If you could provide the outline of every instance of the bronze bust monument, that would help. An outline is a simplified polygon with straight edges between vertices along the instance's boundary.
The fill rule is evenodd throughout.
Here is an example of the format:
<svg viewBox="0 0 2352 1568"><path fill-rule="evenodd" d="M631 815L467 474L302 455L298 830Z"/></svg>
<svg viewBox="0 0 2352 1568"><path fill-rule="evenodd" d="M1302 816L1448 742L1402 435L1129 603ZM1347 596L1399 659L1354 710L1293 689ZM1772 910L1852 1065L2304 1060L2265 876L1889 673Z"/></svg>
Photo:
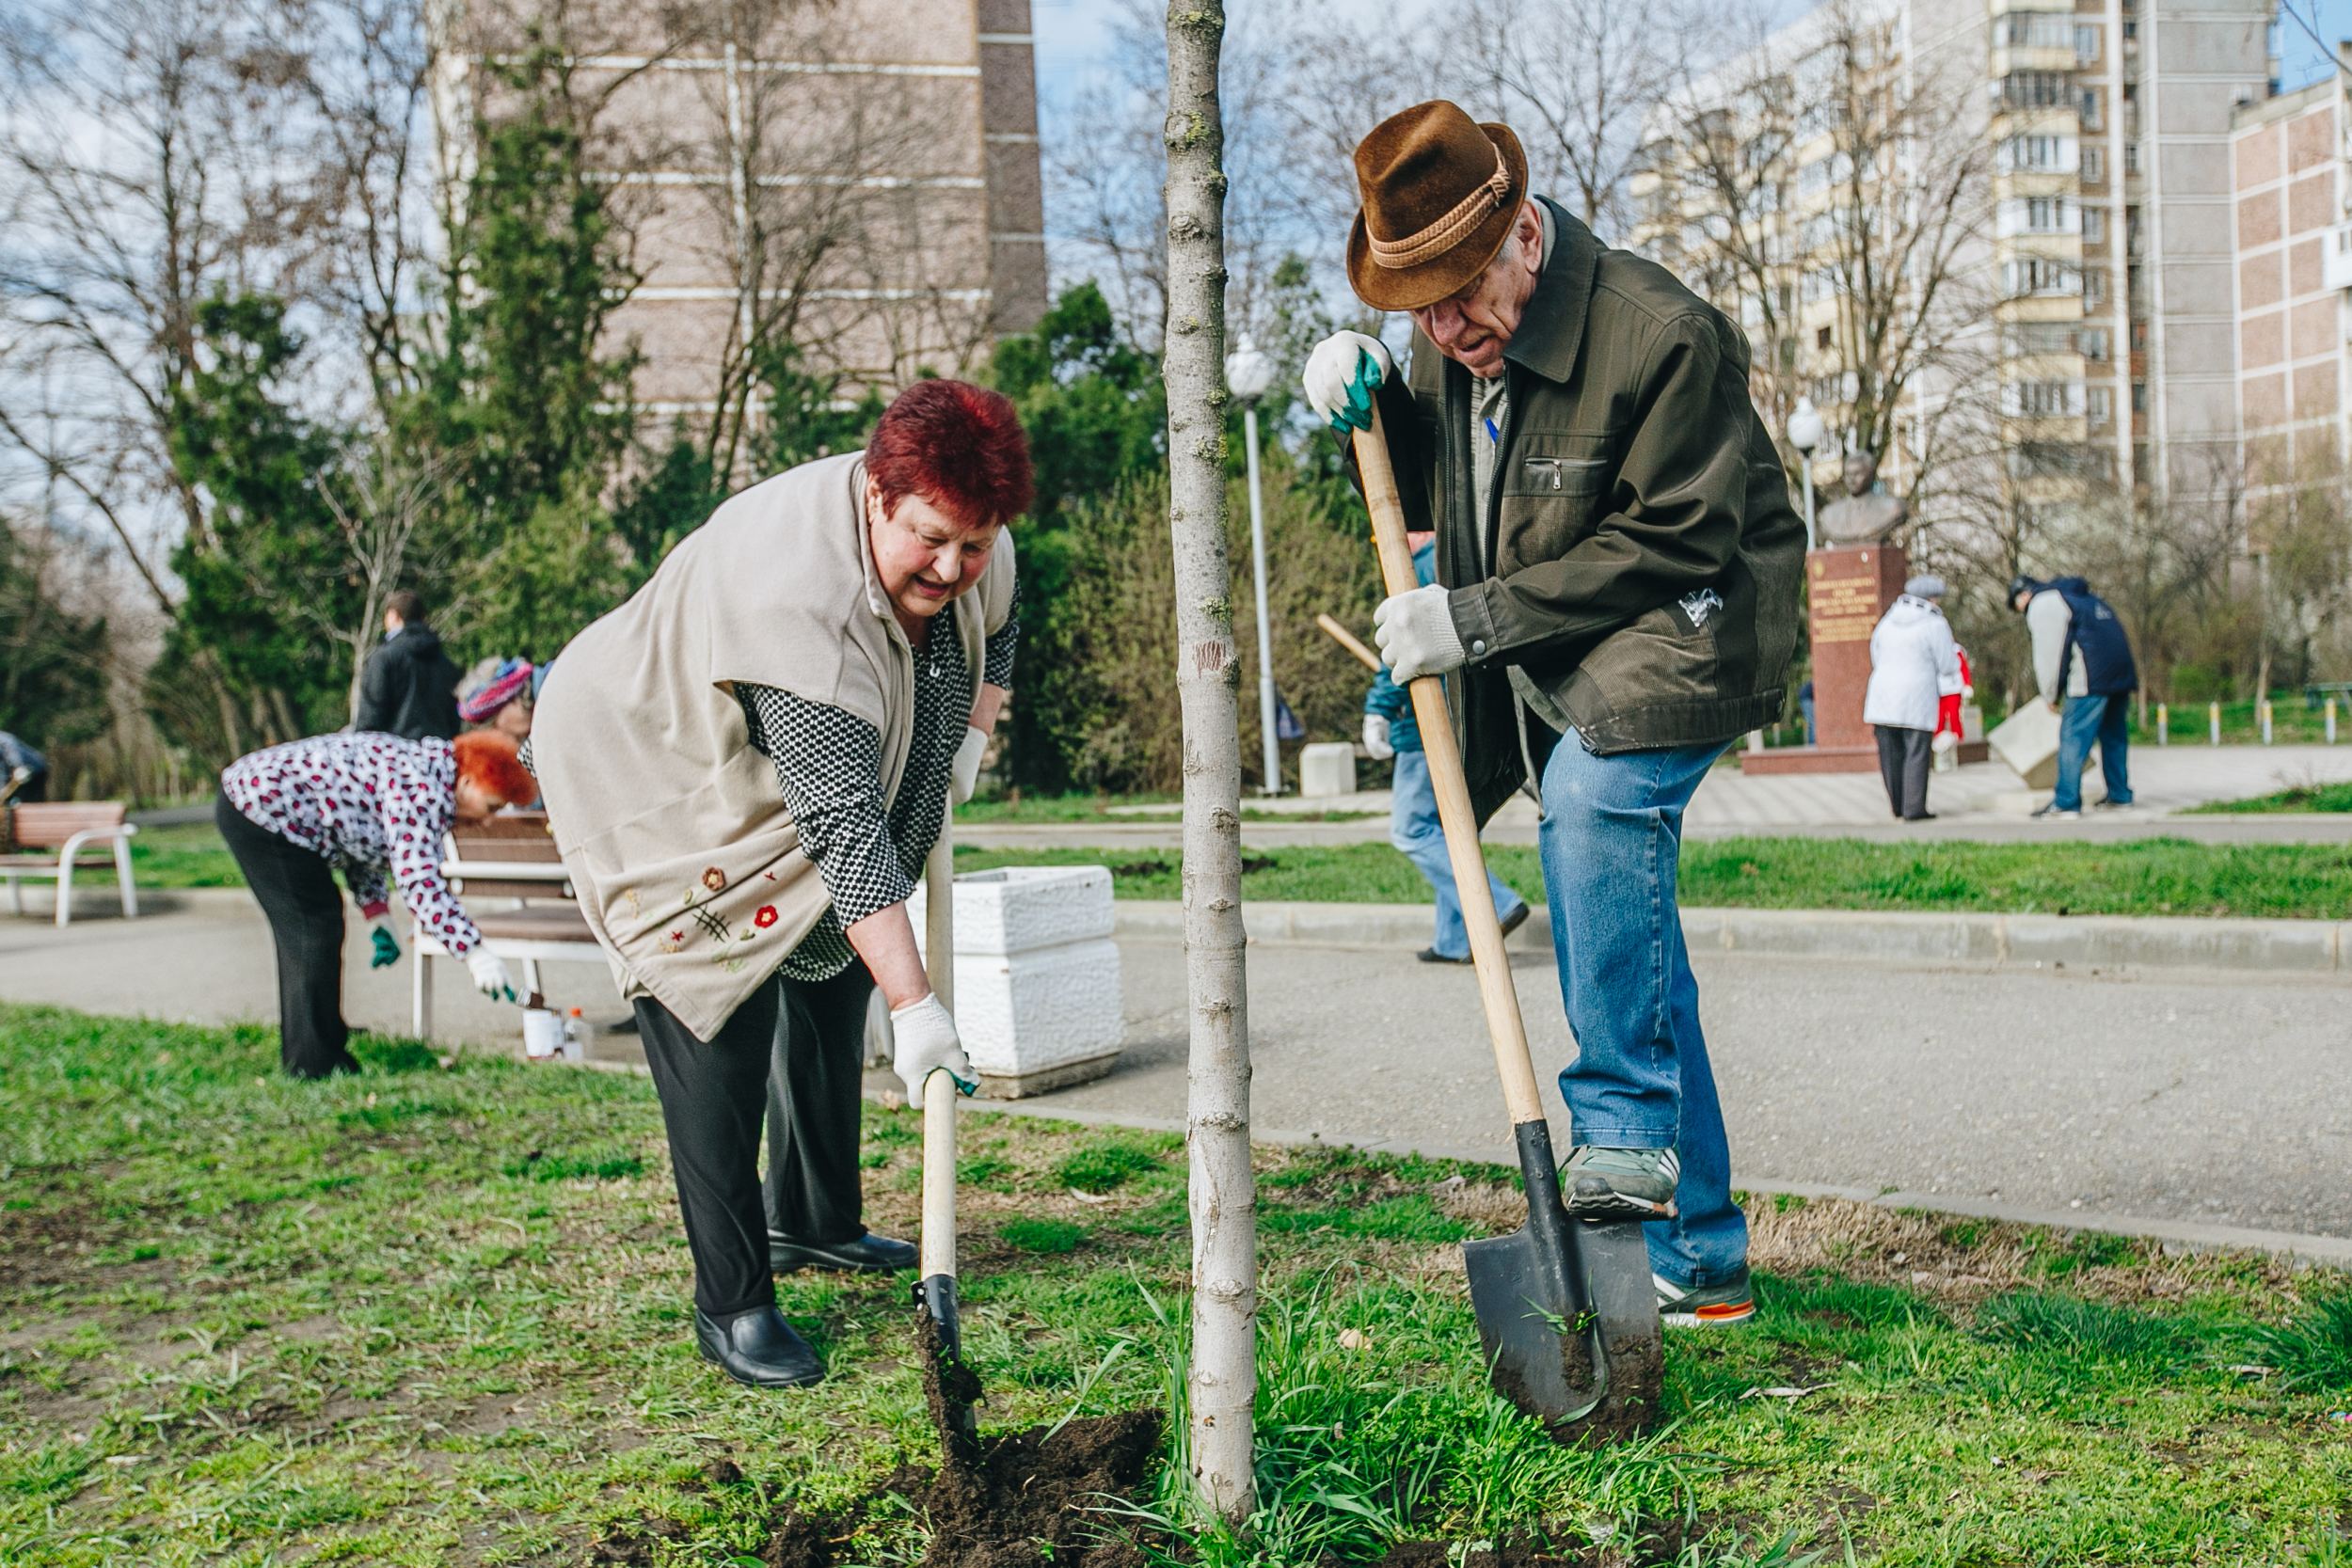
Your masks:
<svg viewBox="0 0 2352 1568"><path fill-rule="evenodd" d="M1820 509L1819 522L1824 544L1830 546L1866 546L1884 542L1908 517L1908 504L1898 497L1871 493L1879 467L1873 454L1864 451L1847 457L1844 467L1850 496Z"/></svg>

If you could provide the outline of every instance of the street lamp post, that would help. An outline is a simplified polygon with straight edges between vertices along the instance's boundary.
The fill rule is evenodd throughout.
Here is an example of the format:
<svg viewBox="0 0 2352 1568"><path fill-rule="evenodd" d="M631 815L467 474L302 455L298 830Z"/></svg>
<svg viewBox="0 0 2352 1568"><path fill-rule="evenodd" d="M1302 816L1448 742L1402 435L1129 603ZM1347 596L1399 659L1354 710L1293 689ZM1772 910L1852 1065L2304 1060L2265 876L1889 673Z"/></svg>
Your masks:
<svg viewBox="0 0 2352 1568"><path fill-rule="evenodd" d="M1808 397L1802 396L1787 425L1787 437L1802 455L1804 518L1808 551L1818 547L1815 511L1813 478L1811 468L1812 455L1825 435L1824 420Z"/></svg>
<svg viewBox="0 0 2352 1568"><path fill-rule="evenodd" d="M1277 693L1271 663L1271 639L1256 404L1271 384L1275 370L1274 362L1244 336L1237 351L1227 357L1225 371L1230 393L1243 403L1248 468L1260 678L1259 683L1263 774L1262 794L1274 797L1282 793L1282 778L1277 720Z"/></svg>

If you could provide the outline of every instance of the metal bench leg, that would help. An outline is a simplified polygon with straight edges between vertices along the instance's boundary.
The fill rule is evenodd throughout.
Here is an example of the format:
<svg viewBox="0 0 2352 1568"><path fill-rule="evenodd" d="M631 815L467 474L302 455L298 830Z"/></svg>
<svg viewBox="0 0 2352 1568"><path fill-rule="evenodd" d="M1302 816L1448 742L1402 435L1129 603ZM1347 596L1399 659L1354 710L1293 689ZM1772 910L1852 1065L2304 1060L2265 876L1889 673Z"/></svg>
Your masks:
<svg viewBox="0 0 2352 1568"><path fill-rule="evenodd" d="M9 875L7 879L13 914L21 917L23 912L20 879L14 875Z"/></svg>
<svg viewBox="0 0 2352 1568"><path fill-rule="evenodd" d="M130 843L127 836L117 836L114 847L123 914L126 919L138 917L138 910Z"/></svg>
<svg viewBox="0 0 2352 1568"><path fill-rule="evenodd" d="M432 976L430 957L421 951L415 951L412 955L414 961L412 975L412 1035L419 1039L432 1039Z"/></svg>
<svg viewBox="0 0 2352 1568"><path fill-rule="evenodd" d="M538 965L536 958L521 959L526 1000L533 994L543 994Z"/></svg>

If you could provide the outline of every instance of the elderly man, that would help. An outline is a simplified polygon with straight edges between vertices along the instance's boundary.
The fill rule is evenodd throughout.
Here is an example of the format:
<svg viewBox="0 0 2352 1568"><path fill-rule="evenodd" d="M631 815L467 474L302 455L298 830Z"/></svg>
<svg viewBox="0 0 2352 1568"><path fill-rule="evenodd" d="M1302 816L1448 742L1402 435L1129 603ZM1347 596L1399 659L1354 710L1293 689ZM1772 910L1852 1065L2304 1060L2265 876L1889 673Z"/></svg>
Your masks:
<svg viewBox="0 0 2352 1568"><path fill-rule="evenodd" d="M1748 348L1733 325L1649 261L1604 246L1566 210L1529 193L1525 158L1514 134L1439 101L1409 109L1375 128L1354 155L1362 203L1346 249L1352 287L1375 309L1409 312L1415 325L1408 373L1399 379L1378 341L1344 331L1316 345L1303 377L1311 402L1338 429L1367 428L1376 401L1412 528L1438 531L1438 582L1385 600L1375 618L1382 653L1397 680L1445 674L1481 821L1523 784L1542 803L1541 852L1564 998L1581 1054L1560 1079L1577 1143L1563 1175L1571 1214L1645 1220L1661 1313L1679 1325L1732 1323L1751 1316L1744 1216L1729 1196L1729 1157L1676 904L1681 812L1708 768L1734 736L1777 720L1797 630L1804 537L1777 451L1747 397Z"/></svg>

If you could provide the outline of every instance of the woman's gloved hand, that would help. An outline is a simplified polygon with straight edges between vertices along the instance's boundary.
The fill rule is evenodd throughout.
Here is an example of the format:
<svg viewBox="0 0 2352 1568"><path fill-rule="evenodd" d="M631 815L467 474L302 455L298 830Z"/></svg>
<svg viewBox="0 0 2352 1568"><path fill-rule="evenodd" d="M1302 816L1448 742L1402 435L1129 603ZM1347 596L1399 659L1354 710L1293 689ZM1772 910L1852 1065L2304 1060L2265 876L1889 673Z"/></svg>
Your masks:
<svg viewBox="0 0 2352 1568"><path fill-rule="evenodd" d="M401 956L401 948L391 927L388 913L376 913L370 921L372 950L371 968L382 968L395 963Z"/></svg>
<svg viewBox="0 0 2352 1568"><path fill-rule="evenodd" d="M1362 740L1368 753L1373 760L1389 760L1395 754L1391 736L1391 720L1378 714L1366 714L1363 722Z"/></svg>
<svg viewBox="0 0 2352 1568"><path fill-rule="evenodd" d="M934 992L908 1006L891 1010L895 1068L906 1085L911 1104L922 1103L924 1083L933 1069L944 1069L949 1072L962 1095L975 1095L977 1085L959 1037L954 1020Z"/></svg>
<svg viewBox="0 0 2352 1568"><path fill-rule="evenodd" d="M1312 408L1338 433L1370 429L1375 391L1391 372L1394 364L1389 351L1378 340L1359 332L1343 330L1320 341L1310 354L1301 379Z"/></svg>
<svg viewBox="0 0 2352 1568"><path fill-rule="evenodd" d="M967 726L967 732L953 759L951 791L952 803L960 804L969 801L976 791L978 774L989 737L988 734L976 727Z"/></svg>
<svg viewBox="0 0 2352 1568"><path fill-rule="evenodd" d="M513 1002L518 999L510 974L502 959L484 947L477 947L466 959L469 972L478 990L492 999Z"/></svg>

